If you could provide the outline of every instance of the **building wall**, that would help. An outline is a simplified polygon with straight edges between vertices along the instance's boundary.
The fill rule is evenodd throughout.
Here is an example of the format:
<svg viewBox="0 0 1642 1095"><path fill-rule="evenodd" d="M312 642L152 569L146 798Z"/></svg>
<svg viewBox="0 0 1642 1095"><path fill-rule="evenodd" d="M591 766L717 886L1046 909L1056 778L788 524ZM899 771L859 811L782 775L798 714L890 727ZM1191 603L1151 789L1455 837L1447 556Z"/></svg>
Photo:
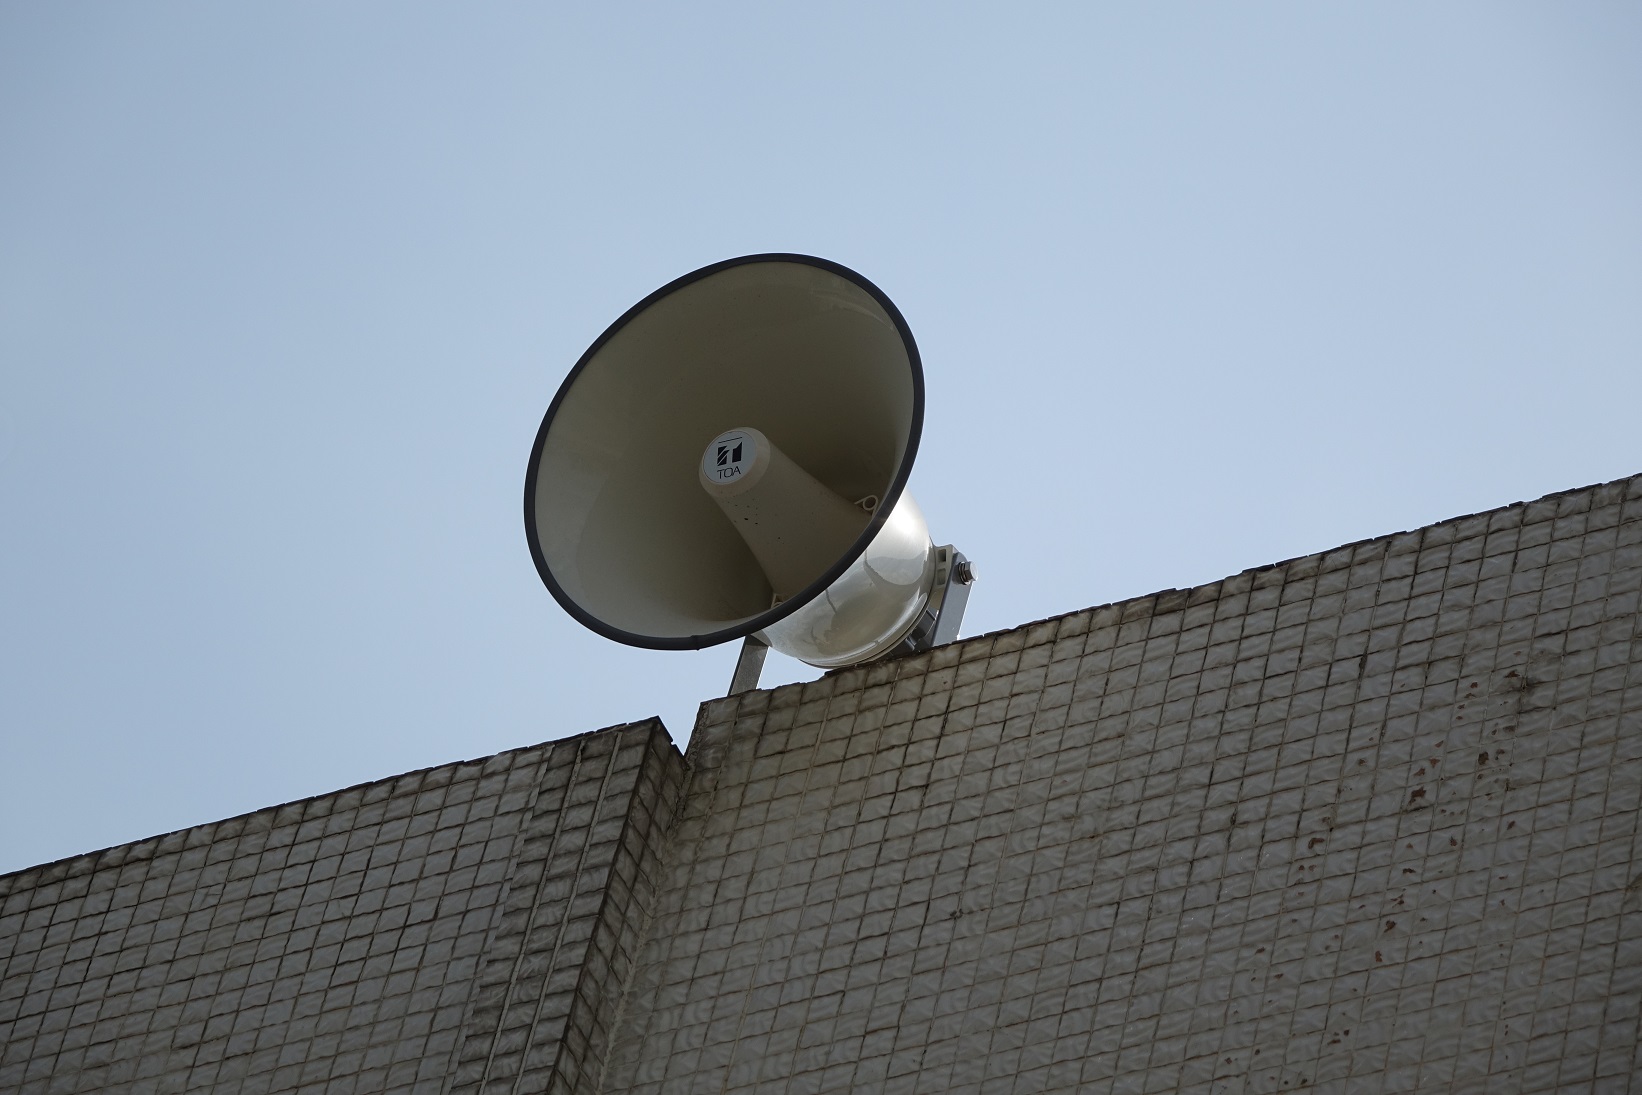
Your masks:
<svg viewBox="0 0 1642 1095"><path fill-rule="evenodd" d="M619 941L652 885L656 846L682 784L683 765L656 721L419 772L0 877L0 1092L353 1092L481 1090L525 1073L535 1091L572 1089L540 1082L549 1075L577 1079L584 1054L599 1051L616 1003L608 997L627 970L636 939Z"/></svg>
<svg viewBox="0 0 1642 1095"><path fill-rule="evenodd" d="M1642 1090L1642 611L1642 475L963 642L927 653L704 704L685 759L654 720L409 775L0 878L0 1092L377 1091L616 1093L931 1092L1621 1092Z"/></svg>
<svg viewBox="0 0 1642 1095"><path fill-rule="evenodd" d="M1642 630L1642 477L1343 548L1189 590L1173 591L705 707L689 749L696 770L614 1068L611 1092L1587 1091L1642 1091L1637 1052L1642 973Z"/></svg>

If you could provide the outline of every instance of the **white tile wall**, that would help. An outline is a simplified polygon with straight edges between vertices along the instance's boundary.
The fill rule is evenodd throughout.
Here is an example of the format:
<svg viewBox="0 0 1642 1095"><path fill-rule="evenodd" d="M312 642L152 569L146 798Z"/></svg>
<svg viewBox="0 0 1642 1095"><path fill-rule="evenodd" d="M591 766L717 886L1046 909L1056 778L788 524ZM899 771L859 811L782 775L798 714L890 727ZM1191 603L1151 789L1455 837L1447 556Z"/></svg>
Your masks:
<svg viewBox="0 0 1642 1095"><path fill-rule="evenodd" d="M694 770L662 895L610 1070L607 1092L1480 1092L1642 1091L1637 1051L1642 999L1642 628L1642 477L1339 549L1211 584L1083 612L906 659L705 705L689 754Z"/></svg>
<svg viewBox="0 0 1642 1095"><path fill-rule="evenodd" d="M1642 836L1642 476L1294 560L1195 589L1167 591L797 685L704 704L686 767L654 722L416 773L0 878L0 1091L630 1093L1457 1092L1642 1092Z"/></svg>

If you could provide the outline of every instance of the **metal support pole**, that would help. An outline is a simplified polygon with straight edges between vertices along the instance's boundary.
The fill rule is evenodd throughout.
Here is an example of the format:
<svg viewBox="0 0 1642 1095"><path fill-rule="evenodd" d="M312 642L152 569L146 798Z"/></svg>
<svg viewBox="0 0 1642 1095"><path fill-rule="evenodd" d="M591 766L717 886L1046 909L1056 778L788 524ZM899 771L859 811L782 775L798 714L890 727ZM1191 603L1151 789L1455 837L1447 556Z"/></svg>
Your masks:
<svg viewBox="0 0 1642 1095"><path fill-rule="evenodd" d="M733 696L756 689L769 646L756 636L749 635L745 639L735 668L727 695Z"/></svg>

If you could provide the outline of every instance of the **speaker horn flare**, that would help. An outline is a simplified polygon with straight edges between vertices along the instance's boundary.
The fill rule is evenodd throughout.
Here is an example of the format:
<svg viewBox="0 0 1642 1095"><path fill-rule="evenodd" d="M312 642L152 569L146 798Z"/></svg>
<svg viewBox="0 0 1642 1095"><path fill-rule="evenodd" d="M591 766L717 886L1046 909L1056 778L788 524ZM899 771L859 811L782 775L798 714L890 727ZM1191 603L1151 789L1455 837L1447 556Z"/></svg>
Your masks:
<svg viewBox="0 0 1642 1095"><path fill-rule="evenodd" d="M659 649L695 649L753 635L818 667L845 665L955 637L964 594L955 551L932 547L922 516L905 491L922 428L925 389L917 348L901 314L877 287L843 266L810 256L775 254L730 259L683 276L629 309L591 345L562 384L539 428L526 477L525 524L533 559L545 585L571 616L602 635L628 644Z"/></svg>

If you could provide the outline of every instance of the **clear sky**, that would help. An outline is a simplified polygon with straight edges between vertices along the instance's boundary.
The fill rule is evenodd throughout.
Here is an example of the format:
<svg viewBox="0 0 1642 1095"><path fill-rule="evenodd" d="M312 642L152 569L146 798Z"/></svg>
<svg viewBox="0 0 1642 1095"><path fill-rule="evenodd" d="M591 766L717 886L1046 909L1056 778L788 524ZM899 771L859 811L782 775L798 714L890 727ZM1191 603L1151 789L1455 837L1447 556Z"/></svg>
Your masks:
<svg viewBox="0 0 1642 1095"><path fill-rule="evenodd" d="M928 388L927 428L911 487L934 531L978 562L966 635L1217 577L1285 558L1642 470L1642 7L1632 3L1369 5L72 4L8 2L0 12L0 870L12 869L410 770L659 714L682 745L700 701L723 693L736 652L648 653L602 640L561 613L532 570L519 514L526 459L544 408L583 348L628 305L679 274L728 256L779 249L819 254L860 270L896 300L921 344ZM815 674L772 658L766 684Z"/></svg>

